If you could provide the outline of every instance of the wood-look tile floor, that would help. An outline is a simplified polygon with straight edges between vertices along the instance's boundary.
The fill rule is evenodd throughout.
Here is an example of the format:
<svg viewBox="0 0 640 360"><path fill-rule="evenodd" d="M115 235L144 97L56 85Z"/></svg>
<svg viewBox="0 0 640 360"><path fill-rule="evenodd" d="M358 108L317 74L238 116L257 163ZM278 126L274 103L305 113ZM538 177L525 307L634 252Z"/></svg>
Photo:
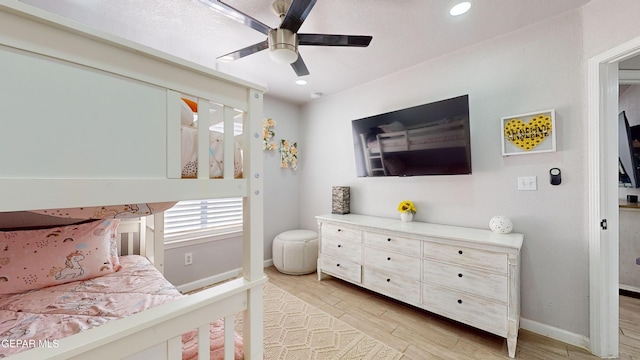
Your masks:
<svg viewBox="0 0 640 360"><path fill-rule="evenodd" d="M394 348L403 353L403 360L449 360L508 359L506 341L502 338L467 326L399 302L351 284L330 277L319 282L316 273L299 276L291 276L280 273L272 266L264 270L272 283L311 304L338 318L366 334ZM516 354L517 359L549 360L554 359L598 359L586 350L520 329ZM620 360L640 360L640 299L621 297L620 304Z"/></svg>

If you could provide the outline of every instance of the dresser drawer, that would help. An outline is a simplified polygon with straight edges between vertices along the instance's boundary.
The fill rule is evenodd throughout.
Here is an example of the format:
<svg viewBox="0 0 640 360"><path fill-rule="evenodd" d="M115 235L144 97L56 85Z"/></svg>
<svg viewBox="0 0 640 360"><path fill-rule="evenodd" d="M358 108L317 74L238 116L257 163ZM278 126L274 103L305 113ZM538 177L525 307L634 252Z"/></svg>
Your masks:
<svg viewBox="0 0 640 360"><path fill-rule="evenodd" d="M322 240L321 253L358 263L362 263L362 245L355 243L336 238L323 238Z"/></svg>
<svg viewBox="0 0 640 360"><path fill-rule="evenodd" d="M411 279L401 275L388 273L370 268L364 266L362 272L362 285L372 290L397 299L414 304L419 304L420 302L421 283L417 280Z"/></svg>
<svg viewBox="0 0 640 360"><path fill-rule="evenodd" d="M341 259L336 258L322 254L320 257L320 266L322 271L335 276L339 278L348 280L357 283L361 283L361 267L359 264L348 261Z"/></svg>
<svg viewBox="0 0 640 360"><path fill-rule="evenodd" d="M420 256L421 246L421 241L394 235L388 235L370 232L364 232L364 241L365 245L377 247L383 249L406 254L416 256Z"/></svg>
<svg viewBox="0 0 640 360"><path fill-rule="evenodd" d="M421 259L419 258L391 252L386 250L364 246L364 265L369 266L397 274L400 274L405 277L420 280L420 265Z"/></svg>
<svg viewBox="0 0 640 360"><path fill-rule="evenodd" d="M323 241L325 237L339 238L348 241L360 243L362 242L362 231L350 228L332 224L323 223L321 229Z"/></svg>
<svg viewBox="0 0 640 360"><path fill-rule="evenodd" d="M506 303L508 300L508 279L506 275L491 273L449 263L449 264L437 262L429 260L423 260L423 281L444 286L472 294Z"/></svg>
<svg viewBox="0 0 640 360"><path fill-rule="evenodd" d="M423 256L427 258L435 259L442 262L446 262L484 269L498 273L507 274L508 268L508 257L506 253L493 252L463 247L463 246L450 245L428 242L423 243Z"/></svg>
<svg viewBox="0 0 640 360"><path fill-rule="evenodd" d="M508 310L507 305L483 299L467 294L461 293L445 288L425 283L423 285L423 303L426 309L479 328L501 336L506 336L508 329Z"/></svg>

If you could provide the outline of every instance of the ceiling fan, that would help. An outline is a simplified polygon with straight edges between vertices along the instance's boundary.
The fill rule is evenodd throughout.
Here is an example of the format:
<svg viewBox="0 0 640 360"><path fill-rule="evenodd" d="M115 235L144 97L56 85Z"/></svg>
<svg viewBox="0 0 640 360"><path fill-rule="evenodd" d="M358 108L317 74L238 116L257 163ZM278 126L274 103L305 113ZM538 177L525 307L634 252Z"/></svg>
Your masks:
<svg viewBox="0 0 640 360"><path fill-rule="evenodd" d="M272 6L273 10L281 19L280 27L274 29L250 16L218 0L199 0L203 3L226 16L266 35L267 39L263 41L219 57L218 59L224 61L233 61L266 49L270 50L270 56L276 63L290 63L298 77L310 74L302 58L298 52L298 45L330 46L367 47L372 40L372 36L315 34L298 34L297 32L315 4L317 0L275 0Z"/></svg>

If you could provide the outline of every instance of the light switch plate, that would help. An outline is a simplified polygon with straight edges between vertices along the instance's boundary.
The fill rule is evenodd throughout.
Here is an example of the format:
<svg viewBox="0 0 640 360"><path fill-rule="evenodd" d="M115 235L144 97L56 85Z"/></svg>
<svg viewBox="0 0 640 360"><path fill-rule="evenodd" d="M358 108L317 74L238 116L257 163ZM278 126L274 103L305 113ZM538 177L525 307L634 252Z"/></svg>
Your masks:
<svg viewBox="0 0 640 360"><path fill-rule="evenodd" d="M533 191L537 190L537 180L536 176L525 176L521 177L518 177L518 190L523 191Z"/></svg>

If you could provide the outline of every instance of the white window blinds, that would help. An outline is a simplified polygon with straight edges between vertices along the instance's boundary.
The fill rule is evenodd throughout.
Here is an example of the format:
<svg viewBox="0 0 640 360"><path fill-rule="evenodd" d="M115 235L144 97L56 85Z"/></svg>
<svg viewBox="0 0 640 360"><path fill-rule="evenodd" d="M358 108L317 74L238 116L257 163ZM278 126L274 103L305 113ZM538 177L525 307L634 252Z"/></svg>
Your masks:
<svg viewBox="0 0 640 360"><path fill-rule="evenodd" d="M243 208L242 203L242 198L221 198L217 199L181 201L164 213L165 227L165 242L171 242L188 240L242 231L242 222L243 218L242 213Z"/></svg>

